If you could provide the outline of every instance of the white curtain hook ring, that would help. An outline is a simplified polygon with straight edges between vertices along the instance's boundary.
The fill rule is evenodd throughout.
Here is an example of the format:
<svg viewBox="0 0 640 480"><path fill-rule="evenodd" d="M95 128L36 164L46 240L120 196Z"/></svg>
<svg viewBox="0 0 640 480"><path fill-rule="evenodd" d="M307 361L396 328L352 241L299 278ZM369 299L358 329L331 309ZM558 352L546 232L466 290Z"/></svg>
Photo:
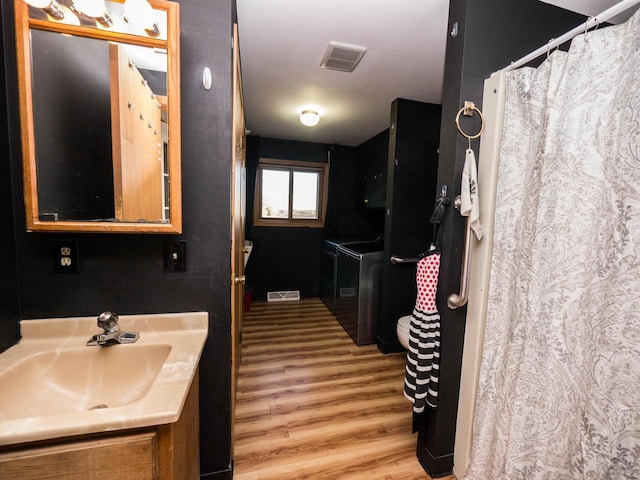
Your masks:
<svg viewBox="0 0 640 480"><path fill-rule="evenodd" d="M584 39L587 44L588 42L588 31L590 22L592 22L593 21L595 17L591 16L590 16L585 23L584 35Z"/></svg>
<svg viewBox="0 0 640 480"><path fill-rule="evenodd" d="M547 59L548 59L550 55L551 46L552 42L556 39L552 38L548 41L547 48Z"/></svg>

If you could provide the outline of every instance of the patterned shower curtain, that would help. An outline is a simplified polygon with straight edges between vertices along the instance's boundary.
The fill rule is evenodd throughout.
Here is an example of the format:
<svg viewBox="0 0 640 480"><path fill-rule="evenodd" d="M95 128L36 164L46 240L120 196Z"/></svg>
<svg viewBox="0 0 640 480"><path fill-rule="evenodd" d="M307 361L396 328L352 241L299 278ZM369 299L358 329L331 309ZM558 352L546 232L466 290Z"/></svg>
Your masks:
<svg viewBox="0 0 640 480"><path fill-rule="evenodd" d="M596 30L575 38L568 53L555 52L537 69L525 68L506 74L507 100L499 170L493 259L485 340L474 425L472 459L464 479L497 479L599 480L640 479L640 11L625 24Z"/></svg>

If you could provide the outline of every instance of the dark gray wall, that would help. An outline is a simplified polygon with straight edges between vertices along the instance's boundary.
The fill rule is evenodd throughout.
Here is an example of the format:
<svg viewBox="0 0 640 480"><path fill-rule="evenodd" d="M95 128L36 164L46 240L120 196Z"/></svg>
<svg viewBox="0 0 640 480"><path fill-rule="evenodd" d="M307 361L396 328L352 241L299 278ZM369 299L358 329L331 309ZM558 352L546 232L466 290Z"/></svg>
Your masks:
<svg viewBox="0 0 640 480"><path fill-rule="evenodd" d="M0 353L17 342L19 335L19 317L15 243L14 238L14 228L11 192L10 146L7 119L6 115L0 113L0 206L0 256L5 259L0 277ZM2 61L0 61L0 112L6 112L8 99L5 78L5 64L7 57L11 58L13 53L4 51L8 47L10 51L11 46L7 46L2 35L0 35L0 51L2 55ZM0 8L0 23L7 14Z"/></svg>
<svg viewBox="0 0 640 480"><path fill-rule="evenodd" d="M182 235L68 234L26 233L22 197L15 61L11 53L5 55L8 96L10 100L8 107L13 192L21 317L27 319L64 316L95 315L108 308L122 314L193 311L206 311L209 315L209 336L200 365L200 425L201 473L205 478L231 478L230 463L230 231L231 125L232 57L231 46L234 0L181 0L182 178L184 231ZM75 275L55 275L52 268L51 239L71 238L79 241L80 273ZM163 245L169 239L186 241L188 264L186 273L163 273ZM12 12L12 2L2 2L3 35L8 52L14 51ZM212 90L204 91L201 81L203 66L210 66L214 76ZM12 232L0 230L0 238L4 249ZM3 327L1 341L11 341L15 336ZM10 303L6 309L8 318L16 319L15 310ZM4 175L0 175L0 195L6 196ZM8 169L3 155L0 173Z"/></svg>
<svg viewBox="0 0 640 480"><path fill-rule="evenodd" d="M449 36L447 45L440 145L440 156L437 185L448 184L452 198L460 193L460 181L468 142L457 131L454 120L465 100L474 101L478 107L482 105L483 82L492 72L505 66L584 21L584 17L535 0L451 0L448 31L452 32L453 24L458 22L458 37ZM453 453L466 308L451 310L446 305L447 295L459 291L460 269L463 244L464 221L457 211L449 207L442 225L443 240L441 267L439 279L437 304L441 317L441 366L438 409L429 411L419 433L418 458L432 475L441 475L451 470L453 463ZM473 141L473 148L478 153L478 141Z"/></svg>
<svg viewBox="0 0 640 480"><path fill-rule="evenodd" d="M247 144L247 220L246 237L255 243L246 269L247 285L253 289L255 298L265 298L268 291L300 290L302 297L314 297L319 295L319 267L320 247L323 238L340 236L363 237L375 236L374 218L374 212L366 212L357 203L357 150L352 147L254 137L249 137ZM253 205L256 174L259 158L271 158L326 163L330 156L330 179L327 217L324 228L309 228L253 226Z"/></svg>
<svg viewBox="0 0 640 480"><path fill-rule="evenodd" d="M295 227L276 227L254 226L253 220L256 174L260 158L268 158L325 163L334 149L330 145L301 142L294 142L257 137L249 137L247 145L247 224L245 236L254 242L253 250L246 268L247 285L253 289L255 297L265 299L267 291L300 290L301 296L308 297L318 296L319 287L319 271L318 267L319 249L322 237L323 228Z"/></svg>
<svg viewBox="0 0 640 480"><path fill-rule="evenodd" d="M380 319L377 339L378 347L382 352L401 351L396 332L398 318L412 313L416 298L416 264L392 264L389 260L392 256L407 257L416 257L427 250L432 239L433 226L429 221L433 209L438 161L438 149L440 129L441 106L433 104L402 99L395 99L392 105L391 122L394 127L391 131L387 159L387 194L384 236L384 251L380 298Z"/></svg>

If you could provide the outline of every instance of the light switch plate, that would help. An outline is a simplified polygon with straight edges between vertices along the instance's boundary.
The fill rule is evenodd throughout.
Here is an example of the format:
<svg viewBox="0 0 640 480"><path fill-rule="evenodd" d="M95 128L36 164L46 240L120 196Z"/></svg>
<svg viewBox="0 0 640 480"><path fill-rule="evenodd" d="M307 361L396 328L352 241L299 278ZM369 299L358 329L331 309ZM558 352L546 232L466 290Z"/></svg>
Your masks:
<svg viewBox="0 0 640 480"><path fill-rule="evenodd" d="M185 241L166 241L164 248L164 268L165 272L185 272L187 268L186 243Z"/></svg>

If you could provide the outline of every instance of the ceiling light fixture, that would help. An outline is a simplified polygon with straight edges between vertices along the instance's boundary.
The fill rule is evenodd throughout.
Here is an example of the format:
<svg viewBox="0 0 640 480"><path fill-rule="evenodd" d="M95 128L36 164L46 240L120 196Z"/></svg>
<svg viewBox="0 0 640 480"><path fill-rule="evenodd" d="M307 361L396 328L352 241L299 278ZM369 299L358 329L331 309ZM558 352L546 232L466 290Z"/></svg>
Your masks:
<svg viewBox="0 0 640 480"><path fill-rule="evenodd" d="M154 37L158 36L160 33L159 26L152 7L147 0L126 0L124 4L124 17L125 21L139 25L144 28L148 35Z"/></svg>
<svg viewBox="0 0 640 480"><path fill-rule="evenodd" d="M306 109L301 112L300 117L300 122L304 125L310 127L316 126L319 123L320 117L318 112L314 110L310 110Z"/></svg>
<svg viewBox="0 0 640 480"><path fill-rule="evenodd" d="M64 19L65 15L63 10L60 4L55 0L25 0L26 3L34 7L42 9L44 12L52 18L58 20Z"/></svg>
<svg viewBox="0 0 640 480"><path fill-rule="evenodd" d="M113 19L106 10L104 0L73 0L72 4L77 14L83 14L96 20L101 25L106 28L113 26Z"/></svg>

